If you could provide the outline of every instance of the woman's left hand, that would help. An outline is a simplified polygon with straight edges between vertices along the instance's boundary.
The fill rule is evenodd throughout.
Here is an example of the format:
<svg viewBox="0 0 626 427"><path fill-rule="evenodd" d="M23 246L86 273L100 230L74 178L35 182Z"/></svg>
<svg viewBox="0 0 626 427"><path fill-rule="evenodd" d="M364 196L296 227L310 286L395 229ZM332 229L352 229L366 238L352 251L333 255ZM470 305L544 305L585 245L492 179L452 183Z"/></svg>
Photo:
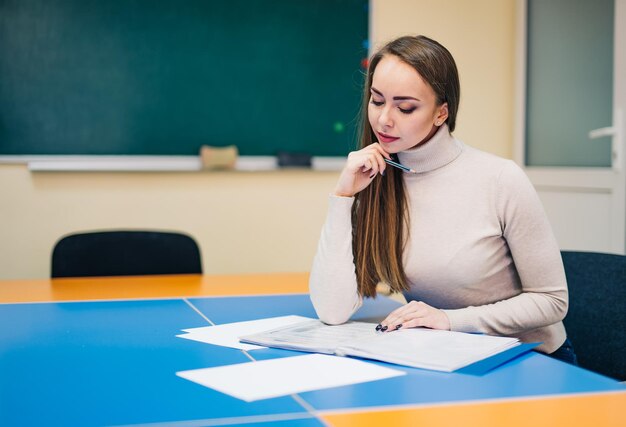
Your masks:
<svg viewBox="0 0 626 427"><path fill-rule="evenodd" d="M450 323L446 314L441 310L435 308L421 301L412 301L407 304L395 310L391 313L381 322L382 330L388 332L396 330L417 327L425 327L433 329L446 330L450 330Z"/></svg>

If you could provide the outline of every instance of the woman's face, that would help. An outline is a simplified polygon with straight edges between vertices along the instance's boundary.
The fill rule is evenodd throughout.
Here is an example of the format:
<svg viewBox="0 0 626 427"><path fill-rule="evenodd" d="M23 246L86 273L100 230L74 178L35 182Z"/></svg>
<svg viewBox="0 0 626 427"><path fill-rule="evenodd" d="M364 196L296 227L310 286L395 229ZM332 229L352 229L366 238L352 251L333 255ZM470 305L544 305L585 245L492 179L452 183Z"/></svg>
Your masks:
<svg viewBox="0 0 626 427"><path fill-rule="evenodd" d="M421 77L414 68L392 55L385 55L374 70L368 110L369 121L378 141L386 152L395 153L407 150L430 139L447 117L448 112L446 103L436 106L436 96L432 88Z"/></svg>

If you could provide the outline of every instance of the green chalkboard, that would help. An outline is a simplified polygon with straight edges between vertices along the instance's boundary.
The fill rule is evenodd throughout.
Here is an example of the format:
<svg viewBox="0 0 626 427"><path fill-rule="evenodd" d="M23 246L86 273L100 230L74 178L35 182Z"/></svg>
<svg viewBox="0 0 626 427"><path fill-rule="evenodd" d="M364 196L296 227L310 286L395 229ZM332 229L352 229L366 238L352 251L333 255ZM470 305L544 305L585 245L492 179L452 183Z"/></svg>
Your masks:
<svg viewBox="0 0 626 427"><path fill-rule="evenodd" d="M273 155L282 150L324 156L344 155L355 146L355 120L359 110L364 71L361 64L367 54L368 0L0 0L0 155L52 155L56 154L197 155L201 145L237 145L241 155Z"/></svg>

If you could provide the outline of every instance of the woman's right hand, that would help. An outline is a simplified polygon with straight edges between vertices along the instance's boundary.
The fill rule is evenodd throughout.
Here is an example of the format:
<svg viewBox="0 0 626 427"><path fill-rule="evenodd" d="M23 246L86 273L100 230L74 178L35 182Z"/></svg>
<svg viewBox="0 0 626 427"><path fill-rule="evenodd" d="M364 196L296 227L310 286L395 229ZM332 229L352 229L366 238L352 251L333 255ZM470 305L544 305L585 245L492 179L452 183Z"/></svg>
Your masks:
<svg viewBox="0 0 626 427"><path fill-rule="evenodd" d="M384 158L390 159L390 155L382 149L379 143L374 143L358 151L352 152L348 156L347 161L341 173L334 192L335 196L349 197L353 196L367 187L378 173L384 174L386 166Z"/></svg>

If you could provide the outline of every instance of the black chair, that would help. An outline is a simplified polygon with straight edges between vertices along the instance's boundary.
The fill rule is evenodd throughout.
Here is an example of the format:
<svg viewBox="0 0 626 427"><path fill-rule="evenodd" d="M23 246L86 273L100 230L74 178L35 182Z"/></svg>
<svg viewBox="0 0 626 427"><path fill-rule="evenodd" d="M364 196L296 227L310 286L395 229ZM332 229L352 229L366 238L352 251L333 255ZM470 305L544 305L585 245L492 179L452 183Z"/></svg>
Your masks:
<svg viewBox="0 0 626 427"><path fill-rule="evenodd" d="M621 381L626 381L626 256L602 253L561 251L569 289L569 310L564 320L568 335L576 352L580 366Z"/></svg>
<svg viewBox="0 0 626 427"><path fill-rule="evenodd" d="M138 275L187 274L203 274L199 247L193 238L186 234L160 231L98 231L72 234L65 236L56 243L52 253L51 278L70 277L117 276Z"/></svg>

